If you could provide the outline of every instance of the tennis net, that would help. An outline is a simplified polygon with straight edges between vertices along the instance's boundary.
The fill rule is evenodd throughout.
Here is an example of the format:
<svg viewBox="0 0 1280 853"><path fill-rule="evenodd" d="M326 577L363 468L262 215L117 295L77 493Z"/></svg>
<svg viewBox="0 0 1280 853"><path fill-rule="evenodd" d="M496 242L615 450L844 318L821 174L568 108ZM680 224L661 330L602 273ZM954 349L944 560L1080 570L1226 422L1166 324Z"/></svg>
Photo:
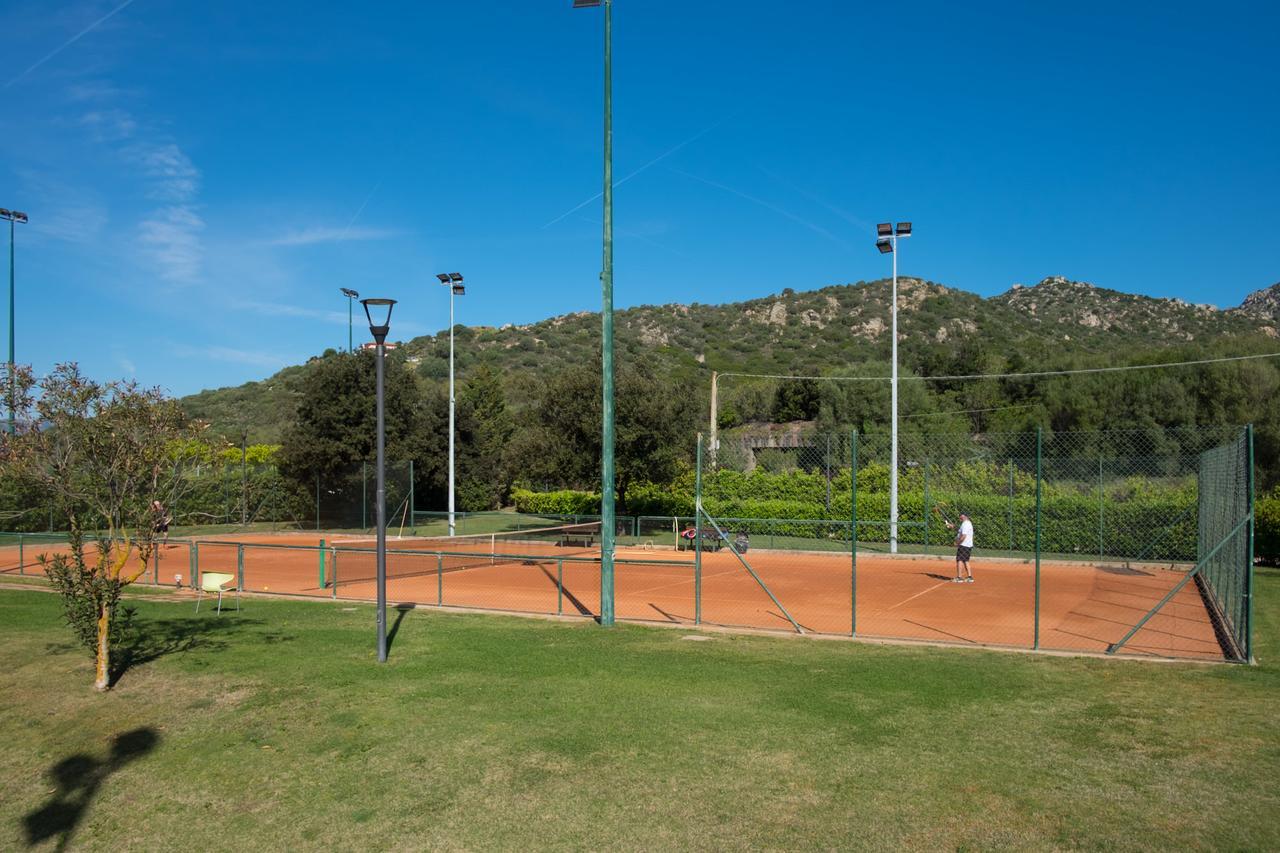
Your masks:
<svg viewBox="0 0 1280 853"><path fill-rule="evenodd" d="M453 536L387 538L387 578L395 579L507 564L530 564L552 560L560 557L589 555L600 552L601 523L597 521L532 529ZM376 539L369 537L334 540L330 548L330 569L327 585L347 584L370 581L376 579Z"/></svg>

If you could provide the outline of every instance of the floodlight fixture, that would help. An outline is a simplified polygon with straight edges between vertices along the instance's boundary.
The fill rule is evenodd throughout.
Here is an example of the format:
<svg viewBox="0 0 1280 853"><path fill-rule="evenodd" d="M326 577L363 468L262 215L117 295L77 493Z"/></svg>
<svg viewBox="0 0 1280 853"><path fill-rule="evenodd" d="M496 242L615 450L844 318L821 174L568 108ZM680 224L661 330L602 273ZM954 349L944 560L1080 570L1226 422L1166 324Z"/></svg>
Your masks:
<svg viewBox="0 0 1280 853"><path fill-rule="evenodd" d="M892 223L879 223L877 226L877 236L882 237L890 236L893 234Z"/></svg>
<svg viewBox="0 0 1280 853"><path fill-rule="evenodd" d="M450 280L449 274L445 273L436 274L436 278L440 281L441 284L448 284Z"/></svg>
<svg viewBox="0 0 1280 853"><path fill-rule="evenodd" d="M601 6L601 0L573 0L573 8L589 8Z"/></svg>
<svg viewBox="0 0 1280 853"><path fill-rule="evenodd" d="M454 295L465 295L465 286L461 284L453 284L450 292Z"/></svg>
<svg viewBox="0 0 1280 853"><path fill-rule="evenodd" d="M893 244L891 240L887 239L880 239L876 241L876 246L880 252L880 253L885 254L893 252Z"/></svg>
<svg viewBox="0 0 1280 853"><path fill-rule="evenodd" d="M900 237L910 237L913 225L909 222L899 222L896 226L896 235Z"/></svg>
<svg viewBox="0 0 1280 853"><path fill-rule="evenodd" d="M463 282L463 277L460 273L456 272L448 273L449 278L452 283L457 284Z"/></svg>
<svg viewBox="0 0 1280 853"><path fill-rule="evenodd" d="M342 287L340 290L344 296L353 299L359 298L359 293L356 291L348 288Z"/></svg>

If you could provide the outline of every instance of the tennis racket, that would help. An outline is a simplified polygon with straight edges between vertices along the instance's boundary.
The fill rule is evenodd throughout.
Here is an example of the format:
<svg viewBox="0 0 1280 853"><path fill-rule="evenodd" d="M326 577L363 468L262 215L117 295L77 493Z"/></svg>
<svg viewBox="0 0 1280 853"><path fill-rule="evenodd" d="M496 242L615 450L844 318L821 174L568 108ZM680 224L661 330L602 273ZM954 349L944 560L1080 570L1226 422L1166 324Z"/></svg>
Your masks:
<svg viewBox="0 0 1280 853"><path fill-rule="evenodd" d="M935 504L934 509L942 518L949 527L954 526L947 514L942 508L941 504Z"/></svg>

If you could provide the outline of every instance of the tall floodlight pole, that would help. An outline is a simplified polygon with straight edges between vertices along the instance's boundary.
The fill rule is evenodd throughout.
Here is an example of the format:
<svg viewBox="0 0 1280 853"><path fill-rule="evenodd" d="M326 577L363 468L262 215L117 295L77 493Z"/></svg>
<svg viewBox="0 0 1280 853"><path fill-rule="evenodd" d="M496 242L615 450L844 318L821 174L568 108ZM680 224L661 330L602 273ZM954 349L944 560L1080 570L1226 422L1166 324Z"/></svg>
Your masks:
<svg viewBox="0 0 1280 853"><path fill-rule="evenodd" d="M354 301L359 298L359 292L345 287L340 289L343 295L348 298L349 316L349 352L353 352L352 309Z"/></svg>
<svg viewBox="0 0 1280 853"><path fill-rule="evenodd" d="M15 364L15 309L16 305L15 290L15 224L20 223L27 223L29 219L27 214L19 211L0 208L0 219L10 221L9 334L7 363L9 376L8 401L8 432L12 435L15 431L15 380L14 376Z"/></svg>
<svg viewBox="0 0 1280 853"><path fill-rule="evenodd" d="M893 226L889 223L878 223L876 245L880 252L892 254L891 335L891 445L890 480L890 553L898 553L898 464L899 452L898 429L898 372L897 289L898 239L911 237L911 222L900 222Z"/></svg>
<svg viewBox="0 0 1280 853"><path fill-rule="evenodd" d="M454 356L454 296L466 294L463 277L459 272L436 274L441 284L450 287L450 303L449 326L450 340L449 363L449 404L448 443L449 447L448 472L448 536L455 536L455 432L455 379Z"/></svg>
<svg viewBox="0 0 1280 853"><path fill-rule="evenodd" d="M389 323L395 300L387 299L362 299L371 334L376 342L376 516L377 527L376 550L377 624L377 644L378 662L387 661L386 620L386 526L385 503L385 434L384 411L384 366ZM381 322L376 322L372 315L372 309L379 312ZM381 316L385 307L385 316Z"/></svg>
<svg viewBox="0 0 1280 853"><path fill-rule="evenodd" d="M611 16L612 0L573 0L573 8L604 7L604 49L603 222L602 301L602 373L603 395L602 403L601 516L601 595L600 624L605 627L614 625L615 477L614 445L613 296L613 252L612 245L613 221L611 66Z"/></svg>

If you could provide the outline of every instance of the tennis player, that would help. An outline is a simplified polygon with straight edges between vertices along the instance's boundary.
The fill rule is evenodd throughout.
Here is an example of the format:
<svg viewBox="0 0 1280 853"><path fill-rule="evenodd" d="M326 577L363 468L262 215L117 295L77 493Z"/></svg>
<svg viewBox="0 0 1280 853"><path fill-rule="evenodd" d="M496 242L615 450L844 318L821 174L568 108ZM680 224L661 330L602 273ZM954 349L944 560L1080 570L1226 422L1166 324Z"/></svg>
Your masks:
<svg viewBox="0 0 1280 853"><path fill-rule="evenodd" d="M956 583L973 583L974 579L971 571L970 562L974 539L974 530L973 525L968 515L962 512L958 515L960 522L955 539L956 551L956 575L952 581ZM950 529L956 529L956 525L948 521L946 526Z"/></svg>
<svg viewBox="0 0 1280 853"><path fill-rule="evenodd" d="M170 518L163 504L158 500L152 500L151 509L154 521L153 529L155 534L161 537L162 545L167 547L167 538L169 530Z"/></svg>

